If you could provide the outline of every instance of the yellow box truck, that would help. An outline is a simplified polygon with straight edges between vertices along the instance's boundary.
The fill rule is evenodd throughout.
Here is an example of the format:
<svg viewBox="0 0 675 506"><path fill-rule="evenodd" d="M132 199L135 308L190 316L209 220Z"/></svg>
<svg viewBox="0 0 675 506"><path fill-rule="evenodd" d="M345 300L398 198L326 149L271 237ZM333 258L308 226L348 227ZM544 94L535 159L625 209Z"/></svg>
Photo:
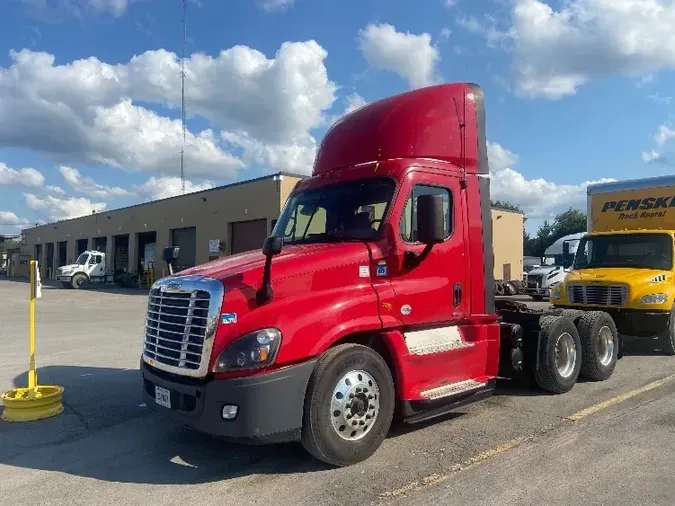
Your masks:
<svg viewBox="0 0 675 506"><path fill-rule="evenodd" d="M675 225L675 175L590 185L587 190L587 205L588 233L581 239L566 278L551 291L551 302L555 307L576 310L603 310L611 315L620 334L629 336L650 337L658 336L660 348L668 355L675 355L675 270L673 265Z"/></svg>

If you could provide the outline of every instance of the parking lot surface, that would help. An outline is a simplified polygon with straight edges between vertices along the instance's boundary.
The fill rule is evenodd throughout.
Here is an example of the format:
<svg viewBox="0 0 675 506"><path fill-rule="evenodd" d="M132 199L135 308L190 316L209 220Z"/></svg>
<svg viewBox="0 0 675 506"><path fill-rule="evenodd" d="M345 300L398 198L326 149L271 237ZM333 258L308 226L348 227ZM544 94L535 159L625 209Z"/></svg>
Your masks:
<svg viewBox="0 0 675 506"><path fill-rule="evenodd" d="M252 447L229 444L175 424L149 411L141 402L139 372L146 294L130 290L68 290L46 287L37 303L37 346L38 382L65 386L65 412L52 419L31 423L0 423L0 503L16 505L203 504L274 505L415 504L463 505L558 504L672 504L675 485L670 477L670 457L675 449L674 358L662 356L651 344L632 344L610 380L600 383L579 382L569 394L555 396L502 382L493 398L423 425L395 427L379 451L368 461L345 469L329 469L308 457L299 445ZM0 279L0 391L26 384L27 352L27 284Z"/></svg>

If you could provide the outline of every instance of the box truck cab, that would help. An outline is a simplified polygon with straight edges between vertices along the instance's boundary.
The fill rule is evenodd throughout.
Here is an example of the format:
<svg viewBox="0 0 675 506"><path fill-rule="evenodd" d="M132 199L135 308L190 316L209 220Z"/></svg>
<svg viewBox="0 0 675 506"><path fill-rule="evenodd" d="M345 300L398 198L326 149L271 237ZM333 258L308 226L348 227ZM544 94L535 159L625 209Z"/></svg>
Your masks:
<svg viewBox="0 0 675 506"><path fill-rule="evenodd" d="M573 234L561 237L545 250L545 254L540 266L530 271L527 275L526 282L526 291L533 299L538 301L549 297L552 289L565 278L577 247L580 238L584 236L585 232L581 233Z"/></svg>
<svg viewBox="0 0 675 506"><path fill-rule="evenodd" d="M592 185L588 186L588 221L589 233L581 239L570 271L565 280L554 289L552 295L552 305L562 308L601 309L613 316L619 332L624 335L648 337L658 336L662 350L669 355L675 355L675 274L673 260L675 225L675 177L669 176Z"/></svg>
<svg viewBox="0 0 675 506"><path fill-rule="evenodd" d="M58 268L56 274L56 280L61 283L63 288L73 288L78 289L88 283L104 283L106 279L105 269L106 265L106 255L104 252L87 250L81 253L73 264L66 265Z"/></svg>
<svg viewBox="0 0 675 506"><path fill-rule="evenodd" d="M461 83L427 87L371 103L339 119L325 135L315 161L312 176L298 183L290 195L272 233L259 250L204 263L158 281L150 289L141 362L142 389L147 406L197 430L244 442L263 443L299 440L315 458L339 466L359 462L373 453L384 439L394 418L413 424L440 415L465 404L487 398L494 390L496 378L527 373L541 389L555 393L569 392L581 374L593 380L606 380L613 372L618 356L618 334L598 332L597 323L614 328L610 315L596 311L576 323L562 311L555 313L531 310L510 301L495 301L490 196L483 93L477 85ZM180 252L168 247L164 258L171 262Z"/></svg>

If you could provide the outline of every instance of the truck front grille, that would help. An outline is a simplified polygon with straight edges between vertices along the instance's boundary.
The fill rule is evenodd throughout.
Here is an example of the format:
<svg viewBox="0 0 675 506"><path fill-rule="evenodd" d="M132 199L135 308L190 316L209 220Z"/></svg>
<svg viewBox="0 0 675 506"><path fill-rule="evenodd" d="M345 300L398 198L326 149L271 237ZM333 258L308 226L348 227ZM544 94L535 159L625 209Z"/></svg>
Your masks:
<svg viewBox="0 0 675 506"><path fill-rule="evenodd" d="M628 286L619 284L608 285L596 284L570 284L568 287L568 297L571 303L575 303L591 305L612 306L622 306L626 304L628 295Z"/></svg>
<svg viewBox="0 0 675 506"><path fill-rule="evenodd" d="M543 279L543 275L528 275L527 278L527 282L528 288L538 288L542 285Z"/></svg>
<svg viewBox="0 0 675 506"><path fill-rule="evenodd" d="M161 279L150 289L146 319L143 356L146 362L159 369L187 376L201 377L206 374L223 294L222 284L218 281L200 277L186 276Z"/></svg>

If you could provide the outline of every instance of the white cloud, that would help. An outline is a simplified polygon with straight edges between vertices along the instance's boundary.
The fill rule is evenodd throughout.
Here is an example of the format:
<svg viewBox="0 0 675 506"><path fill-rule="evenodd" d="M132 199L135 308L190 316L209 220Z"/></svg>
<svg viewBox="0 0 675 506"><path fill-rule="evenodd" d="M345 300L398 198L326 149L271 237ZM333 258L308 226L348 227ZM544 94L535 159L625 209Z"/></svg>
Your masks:
<svg viewBox="0 0 675 506"><path fill-rule="evenodd" d="M126 11L129 5L134 0L58 0L56 3L49 0L21 0L27 9L28 14L46 21L55 22L71 16L81 18L90 12L94 13L109 14L116 18L122 16Z"/></svg>
<svg viewBox="0 0 675 506"><path fill-rule="evenodd" d="M144 200L149 201L167 198L183 194L180 177L153 177L149 178L146 182L141 185L137 185L133 187L134 192ZM185 194L196 192L212 188L215 186L211 181L204 181L200 183L195 183L185 180Z"/></svg>
<svg viewBox="0 0 675 506"><path fill-rule="evenodd" d="M106 204L102 202L93 202L86 198L77 198L73 197L69 198L61 198L50 195L42 197L36 195L32 193L24 193L26 205L31 209L47 216L50 220L55 221L79 217L92 214L92 211L100 212L106 209Z"/></svg>
<svg viewBox="0 0 675 506"><path fill-rule="evenodd" d="M452 33L452 30L449 28L445 27L443 28L442 28L440 33L442 38L449 39Z"/></svg>
<svg viewBox="0 0 675 506"><path fill-rule="evenodd" d="M57 66L53 54L24 50L10 53L11 66L0 70L0 117L9 119L0 123L0 145L30 149L49 155L62 164L108 165L126 170L142 170L174 175L178 169L182 134L180 121L159 115L150 109L136 105L140 101L172 108L178 116L180 105L180 63L175 54L164 50L148 51L125 63L109 65L93 57ZM310 130L323 124L325 112L332 107L337 86L329 80L324 63L327 53L317 42L284 42L273 59L247 46L238 46L222 51L215 57L197 53L186 59L186 95L188 115L199 115L227 131L241 132L262 145L292 150L296 141L308 138ZM219 133L209 129L197 133L187 132L185 171L192 177L231 177L245 165L237 156L225 150Z"/></svg>
<svg viewBox="0 0 675 506"><path fill-rule="evenodd" d="M60 195L64 195L67 193L59 186L49 185L46 187L47 191Z"/></svg>
<svg viewBox="0 0 675 506"><path fill-rule="evenodd" d="M45 183L45 179L42 173L35 169L31 168L25 168L15 169L11 168L4 163L0 161L0 185L20 185L30 187L40 187Z"/></svg>
<svg viewBox="0 0 675 506"><path fill-rule="evenodd" d="M305 174L311 173L314 159L317 149L317 144L315 138L309 135L300 136L289 143L271 144L265 144L251 137L244 132L223 132L222 137L225 142L242 150L242 159L246 165L254 163L277 168L284 171Z"/></svg>
<svg viewBox="0 0 675 506"><path fill-rule="evenodd" d="M654 140L658 146L662 146L669 141L675 137L675 131L666 125L663 124L659 126L658 132L654 135Z"/></svg>
<svg viewBox="0 0 675 506"><path fill-rule="evenodd" d="M408 81L410 88L417 88L433 84L439 81L437 65L440 60L439 50L432 43L431 34L423 33L418 35L407 32L398 32L395 27L389 24L369 24L359 34L359 47L364 57L370 66L382 70L392 71Z"/></svg>
<svg viewBox="0 0 675 506"><path fill-rule="evenodd" d="M112 187L99 184L89 177L83 177L77 169L63 165L59 167L59 171L68 185L76 191L97 198L107 199L130 196L132 193L125 189L116 186ZM55 192L59 193L57 189Z"/></svg>
<svg viewBox="0 0 675 506"><path fill-rule="evenodd" d="M443 5L447 8L451 8L456 6L458 2L458 0L443 0Z"/></svg>
<svg viewBox="0 0 675 506"><path fill-rule="evenodd" d="M660 154L654 150L652 150L648 152L642 152L642 156L643 160L644 161L648 163L653 163L658 162L662 158L661 154Z"/></svg>
<svg viewBox="0 0 675 506"><path fill-rule="evenodd" d="M675 3L671 0L565 0L556 8L541 0L513 0L508 29L496 30L496 20L488 16L486 23L480 23L474 18L465 18L462 23L471 31L484 34L490 44L499 40L514 57L515 91L523 96L557 99L576 93L579 87L590 80L612 75L637 76L642 83L650 81L656 72L675 68L675 40L672 36L672 28L675 24Z"/></svg>
<svg viewBox="0 0 675 506"><path fill-rule="evenodd" d="M12 211L0 211L0 226L17 226L26 225L28 222L28 220L20 218Z"/></svg>
<svg viewBox="0 0 675 506"><path fill-rule="evenodd" d="M542 178L526 179L523 175L512 168L518 161L518 155L504 148L498 143L488 142L488 156L491 169L491 199L507 201L520 206L530 218L551 218L570 207L584 209L586 198L586 188L590 184L615 180L610 178L603 178L597 181L587 181L576 185L553 183Z"/></svg>
<svg viewBox="0 0 675 506"><path fill-rule="evenodd" d="M291 8L295 1L296 0L257 0L257 4L264 10L267 12L272 12L285 11Z"/></svg>

